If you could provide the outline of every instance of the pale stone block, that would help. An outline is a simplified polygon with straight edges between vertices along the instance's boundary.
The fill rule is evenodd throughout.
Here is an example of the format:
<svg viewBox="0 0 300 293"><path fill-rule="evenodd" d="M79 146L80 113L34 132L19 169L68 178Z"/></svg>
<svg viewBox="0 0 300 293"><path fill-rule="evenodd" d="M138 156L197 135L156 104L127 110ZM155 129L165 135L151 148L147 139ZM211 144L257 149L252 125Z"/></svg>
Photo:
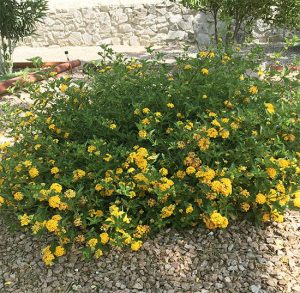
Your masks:
<svg viewBox="0 0 300 293"><path fill-rule="evenodd" d="M68 35L68 39L70 43L70 44L75 46L77 45L81 45L82 43L82 37L81 33L77 32L71 32L69 36Z"/></svg>
<svg viewBox="0 0 300 293"><path fill-rule="evenodd" d="M84 45L92 45L94 44L92 35L88 34L89 33L84 33L82 36L82 38Z"/></svg>
<svg viewBox="0 0 300 293"><path fill-rule="evenodd" d="M187 33L183 31L169 31L168 35L167 36L167 40L183 40L187 37Z"/></svg>
<svg viewBox="0 0 300 293"><path fill-rule="evenodd" d="M136 36L132 36L129 38L129 42L130 46L139 46L140 45L139 38Z"/></svg>
<svg viewBox="0 0 300 293"><path fill-rule="evenodd" d="M130 24L122 24L119 26L119 30L121 33L125 33L132 32L133 30Z"/></svg>

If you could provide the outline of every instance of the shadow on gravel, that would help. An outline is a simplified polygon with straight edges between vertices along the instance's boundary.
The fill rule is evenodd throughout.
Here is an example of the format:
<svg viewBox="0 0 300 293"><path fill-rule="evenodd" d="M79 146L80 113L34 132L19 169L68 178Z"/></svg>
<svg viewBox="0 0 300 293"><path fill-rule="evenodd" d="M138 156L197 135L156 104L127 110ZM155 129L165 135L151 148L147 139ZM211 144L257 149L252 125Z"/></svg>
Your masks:
<svg viewBox="0 0 300 293"><path fill-rule="evenodd" d="M232 292L300 292L299 280L300 256L300 215L292 211L287 217L287 221L280 225L272 225L264 229L256 228L245 222L236 225L232 224L229 229L210 232L204 229L198 229L181 232L170 230L166 231L147 241L139 253L134 253L127 251L112 251L98 261L84 261L78 251L71 252L52 267L46 268L41 261L40 251L46 244L46 240L37 240L31 236L18 233L10 234L0 222L0 292L28 293L99 292Z"/></svg>

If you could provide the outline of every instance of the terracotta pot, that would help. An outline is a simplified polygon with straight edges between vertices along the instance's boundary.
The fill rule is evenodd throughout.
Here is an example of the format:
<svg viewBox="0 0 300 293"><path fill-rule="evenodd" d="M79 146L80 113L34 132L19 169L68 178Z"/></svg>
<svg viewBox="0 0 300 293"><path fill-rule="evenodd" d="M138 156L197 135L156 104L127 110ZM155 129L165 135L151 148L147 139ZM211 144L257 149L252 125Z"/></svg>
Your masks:
<svg viewBox="0 0 300 293"><path fill-rule="evenodd" d="M282 71L285 67L280 65L273 65L269 67L272 69L274 69L278 71ZM287 66L288 70L291 71L300 71L300 66Z"/></svg>
<svg viewBox="0 0 300 293"><path fill-rule="evenodd" d="M13 64L13 68L16 69L33 68L34 68L34 66L32 62L16 62ZM65 63L65 61L60 61L62 62L44 62L42 65L43 68L47 67L51 67L56 66L60 64Z"/></svg>
<svg viewBox="0 0 300 293"><path fill-rule="evenodd" d="M25 80L21 75L20 77L16 77L5 81L0 82L0 95L6 92L8 88L14 85L18 82L20 85L28 83L33 83L37 81L42 80L48 77L49 76L45 74L50 72L48 71L55 72L58 74L64 72L68 70L72 70L72 69L81 65L81 61L79 60L75 60L73 61L67 62L60 64L49 70L50 69L45 69L41 70L38 74L37 72L28 74Z"/></svg>

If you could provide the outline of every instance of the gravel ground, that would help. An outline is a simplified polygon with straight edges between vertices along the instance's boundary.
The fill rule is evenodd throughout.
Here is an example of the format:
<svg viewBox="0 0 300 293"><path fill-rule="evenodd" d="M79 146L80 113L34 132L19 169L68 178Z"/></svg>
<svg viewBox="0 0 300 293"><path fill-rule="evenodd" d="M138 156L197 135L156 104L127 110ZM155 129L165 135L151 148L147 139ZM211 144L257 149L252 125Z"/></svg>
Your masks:
<svg viewBox="0 0 300 293"><path fill-rule="evenodd" d="M173 230L168 230L147 241L139 252L113 250L99 260L86 261L82 259L79 249L75 248L50 268L45 267L41 260L40 250L47 244L46 239L37 239L28 234L19 232L11 233L0 222L0 292L28 293L97 292L233 292L300 292L300 214L296 212L290 212L283 224L272 224L264 229L255 227L246 222L232 224L229 229L211 232L202 228L186 231L177 232Z"/></svg>

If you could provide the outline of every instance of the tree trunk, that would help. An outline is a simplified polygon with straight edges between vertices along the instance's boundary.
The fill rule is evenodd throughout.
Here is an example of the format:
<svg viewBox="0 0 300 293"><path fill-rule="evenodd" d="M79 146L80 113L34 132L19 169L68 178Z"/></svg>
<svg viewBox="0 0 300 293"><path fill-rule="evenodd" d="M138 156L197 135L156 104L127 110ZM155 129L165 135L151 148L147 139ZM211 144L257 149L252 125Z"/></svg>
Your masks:
<svg viewBox="0 0 300 293"><path fill-rule="evenodd" d="M214 36L216 45L217 45L219 40L218 39L218 10L214 10L213 12L214 24Z"/></svg>
<svg viewBox="0 0 300 293"><path fill-rule="evenodd" d="M14 46L9 38L7 41L7 44L4 38L2 38L1 43L1 49L0 56L1 54L0 61L0 70L3 75L12 73L13 67L12 55L14 48Z"/></svg>

